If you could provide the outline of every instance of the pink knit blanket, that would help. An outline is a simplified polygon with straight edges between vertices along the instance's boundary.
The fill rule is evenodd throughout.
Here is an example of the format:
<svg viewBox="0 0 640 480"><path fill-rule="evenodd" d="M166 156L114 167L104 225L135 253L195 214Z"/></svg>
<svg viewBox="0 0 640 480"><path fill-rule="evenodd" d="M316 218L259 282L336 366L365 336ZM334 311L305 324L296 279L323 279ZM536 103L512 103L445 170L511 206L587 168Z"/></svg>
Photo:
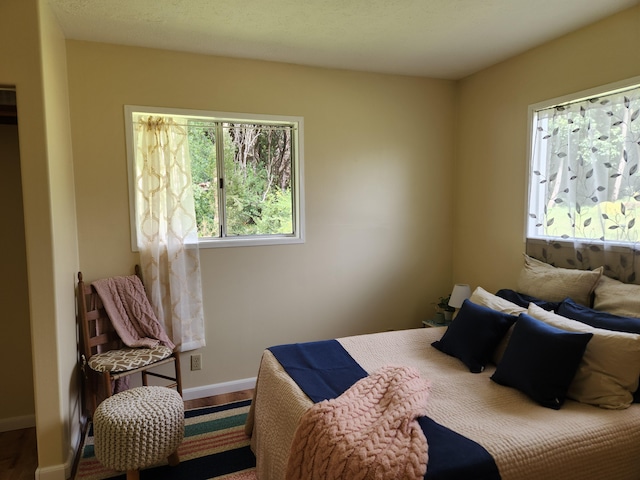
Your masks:
<svg viewBox="0 0 640 480"><path fill-rule="evenodd" d="M172 349L176 346L168 337L163 327L158 320L148 299L142 283L139 277L133 275L108 278L92 282L116 331L124 343L130 347L154 347L160 343Z"/></svg>
<svg viewBox="0 0 640 480"><path fill-rule="evenodd" d="M425 416L429 385L413 368L386 366L359 381L339 397L314 404L302 417L295 433L287 466L286 480L330 480L334 479L351 480L371 479L382 480L419 480L425 476L428 457L427 441L416 417Z"/></svg>

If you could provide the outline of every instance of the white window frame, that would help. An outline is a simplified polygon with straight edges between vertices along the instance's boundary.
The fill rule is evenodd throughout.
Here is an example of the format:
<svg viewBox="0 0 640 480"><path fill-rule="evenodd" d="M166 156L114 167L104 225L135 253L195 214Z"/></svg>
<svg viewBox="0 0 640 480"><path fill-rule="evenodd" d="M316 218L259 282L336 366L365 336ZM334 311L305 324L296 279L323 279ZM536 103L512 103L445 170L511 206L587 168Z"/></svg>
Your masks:
<svg viewBox="0 0 640 480"><path fill-rule="evenodd" d="M631 88L640 84L640 76L636 76L631 78L573 93L529 105L528 111L527 165L526 186L525 191L523 236L525 241L529 239L563 241L557 237L547 236L534 234L529 231L530 224L529 219L531 193L533 172L532 171L534 148L534 140L536 133L536 116L538 111L557 106L589 99L590 98L614 93ZM587 243L598 244L604 243L594 239L590 239ZM612 245L617 242L609 241L605 242ZM627 246L627 243L621 243L622 246ZM537 201L541 200L536 197Z"/></svg>
<svg viewBox="0 0 640 480"><path fill-rule="evenodd" d="M292 210L294 230L293 234L284 234L199 238L198 243L199 248L207 248L296 244L305 243L304 166L304 118L297 116L289 116L237 113L184 109L128 105L124 105L128 177L131 241L132 251L138 251L135 218L134 161L133 114L169 115L175 118L185 117L222 122L276 124L289 123L294 125L292 139L292 191L293 201Z"/></svg>

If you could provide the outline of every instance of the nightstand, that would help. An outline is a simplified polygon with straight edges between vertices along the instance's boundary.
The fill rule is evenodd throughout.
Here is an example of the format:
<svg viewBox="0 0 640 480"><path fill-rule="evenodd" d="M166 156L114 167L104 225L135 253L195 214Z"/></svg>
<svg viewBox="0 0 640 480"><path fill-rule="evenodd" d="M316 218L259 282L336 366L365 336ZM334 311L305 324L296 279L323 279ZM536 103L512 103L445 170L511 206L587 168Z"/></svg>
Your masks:
<svg viewBox="0 0 640 480"><path fill-rule="evenodd" d="M422 320L422 326L425 328L440 327L447 326L451 323L439 323L434 319L430 319L426 320Z"/></svg>

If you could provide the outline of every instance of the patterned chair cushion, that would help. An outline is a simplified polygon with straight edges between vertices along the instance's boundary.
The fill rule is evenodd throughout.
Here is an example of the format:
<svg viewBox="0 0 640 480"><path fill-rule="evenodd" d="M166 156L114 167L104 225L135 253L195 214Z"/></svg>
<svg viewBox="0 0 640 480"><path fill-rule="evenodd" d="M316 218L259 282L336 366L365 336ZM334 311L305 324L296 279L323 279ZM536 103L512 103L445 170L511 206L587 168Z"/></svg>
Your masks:
<svg viewBox="0 0 640 480"><path fill-rule="evenodd" d="M98 372L122 372L149 365L169 357L172 353L171 349L163 345L159 345L151 348L125 348L118 350L113 350L94 355L89 359L88 364L91 369Z"/></svg>

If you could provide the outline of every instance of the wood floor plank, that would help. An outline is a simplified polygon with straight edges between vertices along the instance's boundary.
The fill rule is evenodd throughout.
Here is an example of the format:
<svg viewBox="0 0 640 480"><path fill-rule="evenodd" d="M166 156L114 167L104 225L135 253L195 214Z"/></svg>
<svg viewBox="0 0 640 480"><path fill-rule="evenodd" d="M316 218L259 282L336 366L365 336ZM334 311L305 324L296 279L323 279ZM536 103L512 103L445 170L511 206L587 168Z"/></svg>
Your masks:
<svg viewBox="0 0 640 480"><path fill-rule="evenodd" d="M249 389L247 390L240 391L214 396L206 397L185 401L185 409L191 409L224 404L253 398L253 389Z"/></svg>
<svg viewBox="0 0 640 480"><path fill-rule="evenodd" d="M36 430L34 426L26 429L14 430L0 433L0 480L34 480L37 464Z"/></svg>

